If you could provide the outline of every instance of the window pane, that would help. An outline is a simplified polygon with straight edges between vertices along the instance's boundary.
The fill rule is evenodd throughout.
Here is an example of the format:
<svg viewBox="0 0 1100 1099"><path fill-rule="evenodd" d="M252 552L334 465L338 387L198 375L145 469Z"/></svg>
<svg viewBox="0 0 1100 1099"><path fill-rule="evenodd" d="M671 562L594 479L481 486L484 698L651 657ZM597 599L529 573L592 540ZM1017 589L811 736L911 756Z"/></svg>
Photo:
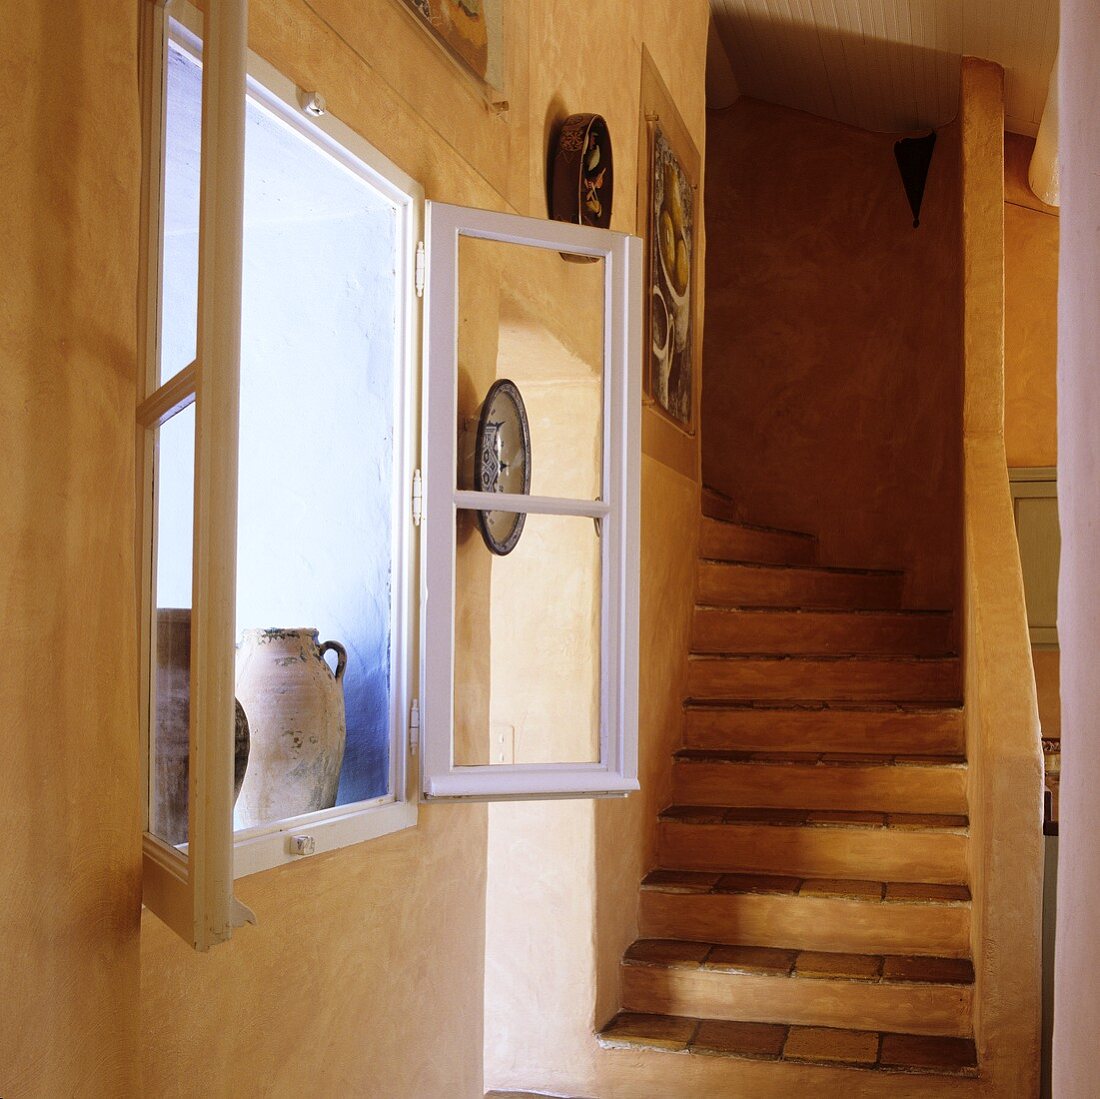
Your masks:
<svg viewBox="0 0 1100 1099"><path fill-rule="evenodd" d="M190 692L190 640L191 634L195 408L192 403L156 430L155 470L157 479L155 580L156 610L152 691L151 782L149 831L172 845L187 841Z"/></svg>
<svg viewBox="0 0 1100 1099"><path fill-rule="evenodd" d="M486 396L493 382L507 378L517 385L528 417L530 436L530 490L531 494L593 500L601 495L604 321L604 260L586 262L545 249L463 236L459 239L458 443L458 488L484 490L473 478L478 429Z"/></svg>
<svg viewBox="0 0 1100 1099"><path fill-rule="evenodd" d="M489 553L479 532L475 512L460 511L457 515L455 634L455 766L498 764L593 763L600 762L601 680L601 544L593 519L528 514L517 546L505 557Z"/></svg>
<svg viewBox="0 0 1100 1099"><path fill-rule="evenodd" d="M383 796L391 792L390 730L394 727L391 652L396 340L396 209L374 187L250 99L247 117L240 423L237 607L237 695L248 717L253 745L234 824L241 829L324 808ZM323 655L319 642L337 642Z"/></svg>
<svg viewBox="0 0 1100 1099"><path fill-rule="evenodd" d="M165 155L163 201L163 242L161 288L161 322L158 367L158 385L168 380L196 358L199 227L199 196L201 117L201 65L174 42L168 46L165 118Z"/></svg>

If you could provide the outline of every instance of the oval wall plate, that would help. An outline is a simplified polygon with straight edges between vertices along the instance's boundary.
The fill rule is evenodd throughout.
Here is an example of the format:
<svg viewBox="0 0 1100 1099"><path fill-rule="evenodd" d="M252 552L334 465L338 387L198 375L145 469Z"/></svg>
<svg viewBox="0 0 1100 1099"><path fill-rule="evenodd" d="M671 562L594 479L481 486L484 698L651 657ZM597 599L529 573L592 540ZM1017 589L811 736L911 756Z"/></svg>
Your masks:
<svg viewBox="0 0 1100 1099"><path fill-rule="evenodd" d="M552 219L605 229L610 226L613 195L613 160L610 134L605 118L596 114L583 113L569 116L562 125L558 135L553 161L550 203Z"/></svg>

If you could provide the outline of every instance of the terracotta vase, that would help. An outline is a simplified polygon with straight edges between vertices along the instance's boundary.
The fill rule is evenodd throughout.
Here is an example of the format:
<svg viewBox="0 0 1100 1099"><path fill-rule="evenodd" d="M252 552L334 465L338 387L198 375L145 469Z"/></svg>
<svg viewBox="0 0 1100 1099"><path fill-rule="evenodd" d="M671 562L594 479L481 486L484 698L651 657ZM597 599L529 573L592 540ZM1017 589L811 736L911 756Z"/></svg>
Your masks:
<svg viewBox="0 0 1100 1099"><path fill-rule="evenodd" d="M172 844L187 842L188 823L191 608L157 608L157 618L154 738L153 751L155 774L150 810L150 832ZM249 759L250 743L248 720L239 700L235 701L235 725L234 798L239 796Z"/></svg>
<svg viewBox="0 0 1100 1099"><path fill-rule="evenodd" d="M251 756L235 815L236 828L246 828L334 806L346 742L345 708L342 683L347 657L344 647L336 641L318 642L318 631L311 629L247 629L237 650L236 692L248 714L251 736ZM338 655L335 675L324 658L330 649Z"/></svg>

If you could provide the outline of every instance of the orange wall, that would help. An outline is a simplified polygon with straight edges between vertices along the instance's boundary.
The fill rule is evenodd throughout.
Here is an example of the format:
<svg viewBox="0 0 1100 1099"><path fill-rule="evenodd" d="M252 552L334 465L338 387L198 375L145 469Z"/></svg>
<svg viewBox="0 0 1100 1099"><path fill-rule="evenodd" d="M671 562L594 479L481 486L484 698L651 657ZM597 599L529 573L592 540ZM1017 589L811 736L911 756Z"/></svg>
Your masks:
<svg viewBox="0 0 1100 1099"><path fill-rule="evenodd" d="M21 101L0 119L0 186L5 197L0 362L0 609L7 645L0 688L3 760L0 766L0 942L0 1094L11 1097L138 1095L138 920L140 900L133 523L137 217L140 170L134 53L137 5L117 5L111 19L98 18L99 0L58 5L12 0L0 6L0 36L7 70Z"/></svg>
<svg viewBox="0 0 1100 1099"><path fill-rule="evenodd" d="M872 134L782 108L744 99L709 118L707 177L725 181L709 195L707 337L704 361L703 480L734 498L748 521L815 532L827 563L909 568L908 605L954 607L959 573L960 304L958 131L954 125L941 130L931 168L919 229L915 231L888 135Z"/></svg>
<svg viewBox="0 0 1100 1099"><path fill-rule="evenodd" d="M11 0L0 9L0 37L25 100L3 116L7 286L0 338L0 447L6 473L0 488L3 619L11 642L0 691L6 747L0 808L7 838L0 859L5 950L0 953L0 1095L350 1095L404 1099L481 1097L487 810L479 806L425 806L416 829L242 880L237 890L261 921L205 956L194 955L140 907L140 840L133 592L133 426L140 168L136 6L78 0L61 7ZM647 46L676 96L697 143L702 145L706 0L574 9L512 0L503 5L512 53L508 112L493 113L395 2L348 0L251 0L251 45L300 85L324 92L330 109L423 183L431 199L544 215L545 140L553 121L573 111L596 110L607 116L616 142L616 230L635 229L641 50ZM601 824L601 863L612 867L598 898L616 944L630 932L645 834L613 837ZM666 738L668 705L654 693L678 674L683 638L663 621L664 603L648 595L642 625L649 656L666 670L649 684L642 737ZM682 514L651 506L653 484L663 505L670 489L648 474L646 532L664 569L690 576L690 540L684 541ZM680 505L696 488L694 478L670 471ZM610 811L616 829L634 820L634 801Z"/></svg>
<svg viewBox="0 0 1100 1099"><path fill-rule="evenodd" d="M1051 467L1057 462L1056 417L1057 312L1059 225L1057 208L1047 206L1034 196L1027 183L1027 171L1035 141L1021 135L1005 133L1005 444L1009 467Z"/></svg>

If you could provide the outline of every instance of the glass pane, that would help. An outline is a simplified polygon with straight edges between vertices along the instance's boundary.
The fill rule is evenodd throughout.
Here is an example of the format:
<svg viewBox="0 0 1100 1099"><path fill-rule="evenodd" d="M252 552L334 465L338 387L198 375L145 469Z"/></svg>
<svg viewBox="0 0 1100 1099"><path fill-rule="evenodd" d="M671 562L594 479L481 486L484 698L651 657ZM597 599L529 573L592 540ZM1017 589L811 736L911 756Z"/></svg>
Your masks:
<svg viewBox="0 0 1100 1099"><path fill-rule="evenodd" d="M169 380L196 358L198 279L200 147L201 137L201 65L181 47L170 41L168 49L165 118L165 153L163 195L163 250L162 254L160 350L158 362L158 384Z"/></svg>
<svg viewBox="0 0 1100 1099"><path fill-rule="evenodd" d="M516 547L504 557L489 552L479 531L476 512L460 511L457 516L455 631L455 765L599 763L601 704L601 545L593 519L529 514Z"/></svg>
<svg viewBox="0 0 1100 1099"><path fill-rule="evenodd" d="M247 112L238 521L237 694L250 726L251 751L235 815L236 828L244 828L390 793L392 708L391 652L396 340L396 209L369 184L250 99Z"/></svg>
<svg viewBox="0 0 1100 1099"><path fill-rule="evenodd" d="M154 669L152 693L151 777L149 831L172 845L186 843L188 831L188 809L190 666L194 500L194 456L195 408L192 403L156 430L155 600Z"/></svg>
<svg viewBox="0 0 1100 1099"><path fill-rule="evenodd" d="M487 487L479 473L479 439L494 433L485 401L492 383L507 378L517 386L530 428L529 489L531 494L593 500L601 495L605 264L602 259L591 262L544 249L462 236L459 242L458 428L458 488L483 490ZM490 477L489 490L510 491L505 478ZM512 454L512 474L523 457Z"/></svg>

